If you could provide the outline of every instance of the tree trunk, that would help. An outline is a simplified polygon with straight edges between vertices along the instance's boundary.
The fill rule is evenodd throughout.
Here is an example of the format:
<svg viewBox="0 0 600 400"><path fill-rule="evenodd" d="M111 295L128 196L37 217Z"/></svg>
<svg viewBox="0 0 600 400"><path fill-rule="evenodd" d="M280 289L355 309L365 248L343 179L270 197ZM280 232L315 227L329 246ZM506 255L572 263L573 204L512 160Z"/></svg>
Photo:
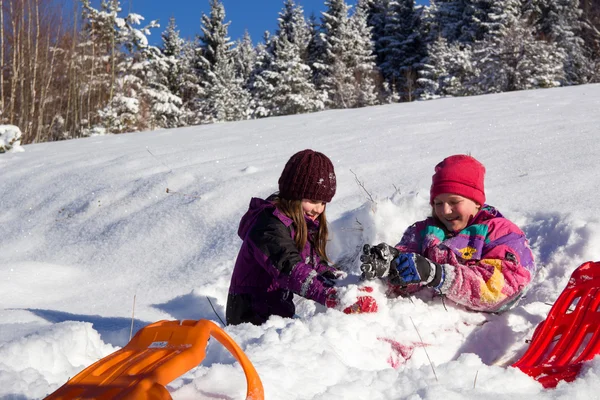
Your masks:
<svg viewBox="0 0 600 400"><path fill-rule="evenodd" d="M5 43L4 20L4 1L0 0L0 124L4 118L4 114L5 110L4 105L4 72L5 64L4 55Z"/></svg>

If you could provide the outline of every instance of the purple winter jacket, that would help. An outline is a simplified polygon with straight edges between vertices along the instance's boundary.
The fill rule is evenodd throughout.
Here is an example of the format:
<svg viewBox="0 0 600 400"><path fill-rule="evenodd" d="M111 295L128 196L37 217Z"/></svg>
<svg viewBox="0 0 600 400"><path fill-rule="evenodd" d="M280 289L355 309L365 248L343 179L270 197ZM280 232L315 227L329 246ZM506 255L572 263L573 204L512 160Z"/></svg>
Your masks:
<svg viewBox="0 0 600 400"><path fill-rule="evenodd" d="M297 249L293 238L295 233L292 219L283 214L269 199L252 198L248 210L241 220L238 233L243 242L236 261L231 280L226 311L228 324L236 324L246 322L262 325L272 314L284 317L292 317L296 311L292 300L294 293L325 305L329 286L319 274L335 268L321 262L311 241L318 230L318 222L307 218L308 241L300 253Z"/></svg>

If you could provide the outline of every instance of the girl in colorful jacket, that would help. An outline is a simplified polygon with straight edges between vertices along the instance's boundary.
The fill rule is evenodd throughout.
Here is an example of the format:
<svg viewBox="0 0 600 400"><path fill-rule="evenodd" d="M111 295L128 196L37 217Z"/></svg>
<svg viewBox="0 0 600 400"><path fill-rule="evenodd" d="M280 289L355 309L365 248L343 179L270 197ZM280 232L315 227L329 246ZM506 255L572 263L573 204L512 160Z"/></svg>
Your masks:
<svg viewBox="0 0 600 400"><path fill-rule="evenodd" d="M272 315L291 317L295 315L294 293L328 307L336 307L339 303L334 281L344 274L329 263L326 251L328 231L325 213L326 204L332 200L336 190L336 178L333 165L328 157L321 153L307 149L294 154L286 164L279 180L279 193L266 199L252 198L247 212L241 220L238 233L243 242L236 261L231 280L226 309L227 324L237 324L248 322L258 325L262 324ZM344 312L376 311L374 300L365 295L353 306L347 308Z"/></svg>
<svg viewBox="0 0 600 400"><path fill-rule="evenodd" d="M425 286L432 288L452 301L474 311L499 312L512 307L524 293L537 269L527 239L522 231L493 207L485 204L484 181L485 167L469 155L453 155L445 159L436 166L430 191L430 203L432 207L432 216L409 227L395 248L383 243L373 247L365 245L361 268L364 278L387 277L393 291L407 293Z"/></svg>

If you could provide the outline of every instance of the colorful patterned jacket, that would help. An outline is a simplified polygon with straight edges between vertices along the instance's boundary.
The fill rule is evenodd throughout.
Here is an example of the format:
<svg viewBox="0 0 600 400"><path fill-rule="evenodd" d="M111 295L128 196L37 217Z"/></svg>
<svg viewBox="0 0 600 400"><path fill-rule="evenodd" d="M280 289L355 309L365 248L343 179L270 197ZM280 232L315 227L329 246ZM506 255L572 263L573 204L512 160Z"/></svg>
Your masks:
<svg viewBox="0 0 600 400"><path fill-rule="evenodd" d="M414 252L426 257L432 261L442 265L442 280L435 289L452 301L473 310L491 312L500 312L512 307L524 293L536 271L534 258L524 234L517 226L503 216L493 207L485 205L474 217L467 227L457 233L449 232L433 218L415 223L406 230L401 241L395 246L402 252Z"/></svg>

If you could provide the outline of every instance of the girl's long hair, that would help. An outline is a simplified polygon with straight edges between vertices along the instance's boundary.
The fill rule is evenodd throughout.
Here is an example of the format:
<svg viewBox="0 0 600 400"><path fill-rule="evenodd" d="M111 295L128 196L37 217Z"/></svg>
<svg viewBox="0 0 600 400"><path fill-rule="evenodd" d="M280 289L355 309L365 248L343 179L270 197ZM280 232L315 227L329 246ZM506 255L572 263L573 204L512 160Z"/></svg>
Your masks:
<svg viewBox="0 0 600 400"><path fill-rule="evenodd" d="M305 245L308 239L308 228L304 217L304 213L302 209L302 200L288 200L277 196L274 200L276 207L287 216L291 218L295 227L295 235L294 240L297 248L301 252ZM329 260L326 254L326 245L328 238L328 230L325 210L318 216L319 225L319 229L317 233L313 244L314 244L317 253L322 261L329 263Z"/></svg>

